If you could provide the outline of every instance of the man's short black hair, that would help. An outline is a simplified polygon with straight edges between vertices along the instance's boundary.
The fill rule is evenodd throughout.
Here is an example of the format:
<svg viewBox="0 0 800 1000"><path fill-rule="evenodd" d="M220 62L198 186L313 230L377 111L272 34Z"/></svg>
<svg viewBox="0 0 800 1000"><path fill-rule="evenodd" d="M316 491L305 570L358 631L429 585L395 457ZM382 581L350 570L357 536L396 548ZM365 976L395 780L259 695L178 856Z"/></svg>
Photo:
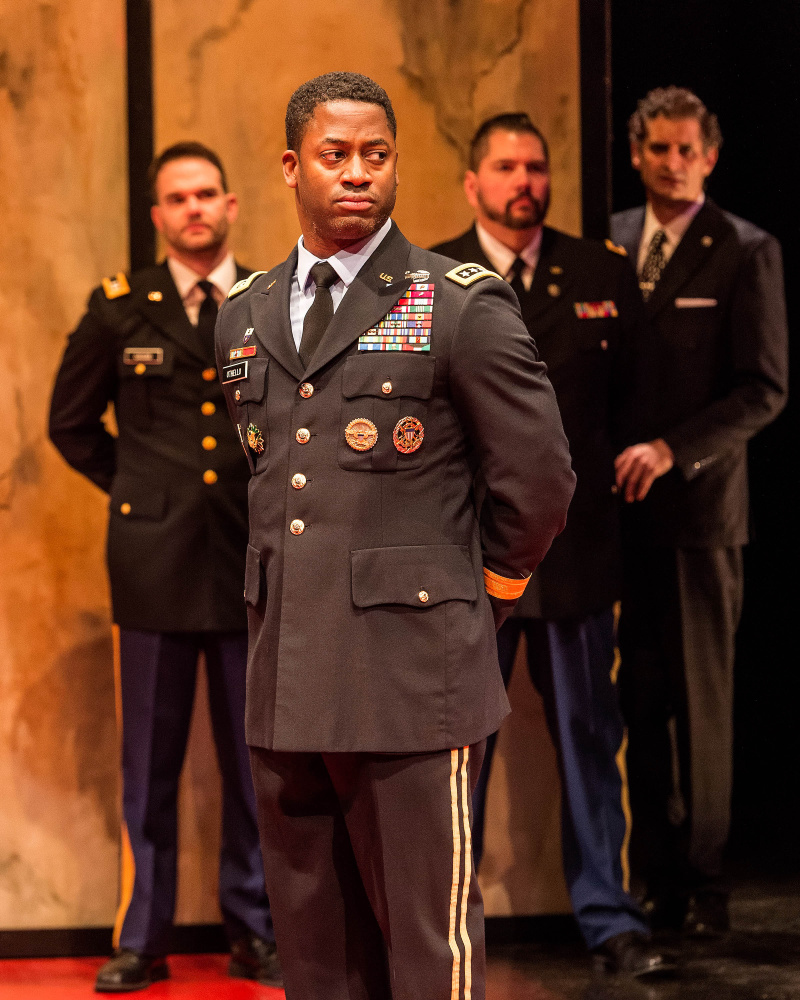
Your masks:
<svg viewBox="0 0 800 1000"><path fill-rule="evenodd" d="M151 197L153 204L157 204L156 183L157 177L163 167L169 162L180 159L203 159L211 163L220 173L223 192L228 193L227 181L225 171L219 156L212 150L200 142L192 141L184 141L172 145L166 148L154 159L149 168L147 177Z"/></svg>
<svg viewBox="0 0 800 1000"><path fill-rule="evenodd" d="M383 88L365 75L349 72L330 72L307 81L294 92L288 104L285 121L287 148L298 152L301 144L305 127L312 117L317 106L332 101L355 101L377 105L383 108L394 139L397 134L396 119L390 99Z"/></svg>
<svg viewBox="0 0 800 1000"><path fill-rule="evenodd" d="M698 121L705 150L712 148L720 149L722 143L722 135L717 116L709 111L700 98L688 89L675 86L652 89L638 104L628 123L629 137L631 144L641 146L646 140L648 122L661 115L669 120L692 119Z"/></svg>
<svg viewBox="0 0 800 1000"><path fill-rule="evenodd" d="M471 140L469 158L469 167L475 173L487 153L491 134L498 131L503 131L516 133L531 134L538 138L542 145L546 161L549 165L549 152L547 143L542 133L532 122L528 115L522 112L500 114L488 119L481 124Z"/></svg>

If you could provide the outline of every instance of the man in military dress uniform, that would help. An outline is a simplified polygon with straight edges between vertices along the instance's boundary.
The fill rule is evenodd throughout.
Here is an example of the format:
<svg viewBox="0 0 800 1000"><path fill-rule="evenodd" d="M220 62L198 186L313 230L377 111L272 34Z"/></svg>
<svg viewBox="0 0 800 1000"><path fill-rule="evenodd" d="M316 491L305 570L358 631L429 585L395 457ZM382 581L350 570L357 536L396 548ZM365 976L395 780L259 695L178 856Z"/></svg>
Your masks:
<svg viewBox="0 0 800 1000"><path fill-rule="evenodd" d="M247 464L229 424L214 362L213 334L218 305L235 282L250 273L238 267L228 249L228 231L237 214L237 197L227 191L223 168L216 154L198 143L182 143L165 150L152 165L153 221L166 242L167 258L161 265L106 280L91 296L87 312L70 338L55 383L50 414L50 437L69 463L110 495L108 557L114 620L119 627L122 728L123 811L121 903L114 934L115 954L98 972L96 988L103 993L139 989L169 975L165 959L176 893L178 783L189 730L198 654L205 655L212 723L223 782L223 824L219 882L221 908L232 947L230 974L277 984L281 983L258 840L254 794L244 733L246 622L242 593L247 539ZM112 437L101 421L109 401L113 403L120 436Z"/></svg>
<svg viewBox="0 0 800 1000"><path fill-rule="evenodd" d="M357 74L333 72L301 86L288 103L284 176L294 192L303 236L286 262L234 288L217 325L218 362L228 404L251 464L250 523L246 586L250 631L246 728L251 751L265 866L289 1000L419 1000L442 997L484 999L485 967L482 905L472 862L470 797L486 739L508 711L497 663L494 634L563 523L574 480L554 396L508 285L478 265L463 266L409 244L391 220L397 181L394 112L383 88Z"/></svg>
<svg viewBox="0 0 800 1000"><path fill-rule="evenodd" d="M652 91L641 101L629 124L632 160L644 183L648 204L613 216L612 232L637 264L650 327L638 376L637 441L617 458L618 483L631 504L625 524L625 589L620 636L623 659L623 705L630 732L631 800L648 892L646 905L654 924L703 935L728 929L728 893L721 875L730 819L734 642L742 600L742 547L748 540L747 441L777 416L785 403L787 387L787 331L780 246L770 234L720 209L704 193L705 181L717 162L721 136L716 117L687 89L670 87Z"/></svg>
<svg viewBox="0 0 800 1000"><path fill-rule="evenodd" d="M471 143L471 165L464 178L465 192L477 218L473 227L461 236L433 248L455 259L480 263L504 276L518 296L524 321L534 337L555 390L578 481L567 526L533 576L511 617L498 632L499 660L504 682L509 682L521 634L526 636L528 665L532 680L543 698L547 723L556 751L562 783L562 850L565 876L576 918L599 969L642 976L665 971L665 961L647 945L648 925L628 891L627 843L630 831L626 799L624 730L615 683L613 603L620 597L619 517L614 468L643 310L634 273L621 247L575 238L544 225L551 196L547 142L525 113L494 116L479 127ZM476 861L482 854L485 798L495 738L490 737L474 800L474 840Z"/></svg>

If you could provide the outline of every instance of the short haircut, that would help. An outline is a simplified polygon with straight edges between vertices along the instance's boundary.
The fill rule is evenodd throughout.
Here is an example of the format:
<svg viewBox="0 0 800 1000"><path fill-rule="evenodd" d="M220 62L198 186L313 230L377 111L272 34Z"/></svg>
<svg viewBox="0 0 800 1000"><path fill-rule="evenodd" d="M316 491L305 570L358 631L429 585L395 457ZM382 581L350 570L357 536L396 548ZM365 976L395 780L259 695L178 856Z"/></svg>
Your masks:
<svg viewBox="0 0 800 1000"><path fill-rule="evenodd" d="M377 105L383 108L394 139L397 135L396 119L391 102L386 92L381 86L365 75L349 72L331 72L312 79L301 85L292 95L287 106L285 121L287 148L298 153L305 129L318 105L334 101L354 101Z"/></svg>
<svg viewBox="0 0 800 1000"><path fill-rule="evenodd" d="M490 136L495 132L502 131L535 135L541 142L546 160L549 165L549 151L547 143L542 133L532 122L528 115L523 112L499 114L483 122L477 130L470 143L469 158L469 168L476 173L481 162L488 152Z"/></svg>
<svg viewBox="0 0 800 1000"><path fill-rule="evenodd" d="M638 104L628 123L629 139L632 144L641 146L647 138L647 123L660 115L671 120L694 119L699 123L704 148L720 148L723 140L717 116L709 111L700 98L687 88L669 86L651 90Z"/></svg>
<svg viewBox="0 0 800 1000"><path fill-rule="evenodd" d="M174 144L164 149L152 162L149 167L147 177L150 194L153 204L157 204L156 183L158 175L163 167L169 162L180 159L203 159L211 163L220 173L223 192L228 193L227 181L225 171L219 156L212 150L200 142L192 141L186 141Z"/></svg>

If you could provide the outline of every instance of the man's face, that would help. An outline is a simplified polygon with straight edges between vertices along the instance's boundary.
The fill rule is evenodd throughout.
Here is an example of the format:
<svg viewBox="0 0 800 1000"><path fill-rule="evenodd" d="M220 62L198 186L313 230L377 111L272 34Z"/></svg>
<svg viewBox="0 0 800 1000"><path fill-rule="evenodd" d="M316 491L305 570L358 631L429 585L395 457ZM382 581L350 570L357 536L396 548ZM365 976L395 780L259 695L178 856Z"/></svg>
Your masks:
<svg viewBox="0 0 800 1000"><path fill-rule="evenodd" d="M702 194L705 179L709 176L717 161L719 151L714 147L704 149L700 125L696 119L690 118L672 120L660 115L647 122L647 135L641 146L632 144L631 155L633 166L639 171L650 200L662 204L668 203L695 202Z"/></svg>
<svg viewBox="0 0 800 1000"><path fill-rule="evenodd" d="M487 150L476 171L467 171L464 183L466 196L480 222L489 221L511 230L532 229L542 224L548 210L550 197L550 172L543 146L538 137L531 134L497 130L490 133Z"/></svg>
<svg viewBox="0 0 800 1000"><path fill-rule="evenodd" d="M167 162L158 173L155 183L157 202L151 209L151 217L156 228L171 249L188 253L218 250L226 241L230 224L237 218L238 204L235 195L223 191L221 175L218 169L207 160L199 158L183 158Z"/></svg>
<svg viewBox="0 0 800 1000"><path fill-rule="evenodd" d="M282 156L286 183L295 190L298 215L306 244L316 252L324 248L329 256L337 248L362 239L377 231L391 214L395 204L397 183L397 155L395 143L384 109L378 105L363 102L337 100L318 105L304 130L299 151L289 150Z"/></svg>

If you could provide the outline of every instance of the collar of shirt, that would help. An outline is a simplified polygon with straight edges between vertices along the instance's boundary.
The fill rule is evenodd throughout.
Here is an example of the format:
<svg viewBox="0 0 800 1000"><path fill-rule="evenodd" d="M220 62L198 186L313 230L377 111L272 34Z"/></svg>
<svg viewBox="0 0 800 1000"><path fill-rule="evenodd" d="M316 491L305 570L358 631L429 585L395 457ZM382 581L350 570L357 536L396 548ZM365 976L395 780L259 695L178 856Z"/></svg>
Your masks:
<svg viewBox="0 0 800 1000"><path fill-rule="evenodd" d="M657 219L650 203L646 204L644 225L639 249L637 265L637 273L641 272L652 238L660 228L666 233L666 240L662 246L665 262L670 259L692 221L704 203L705 195L701 194L700 198L667 224L662 224Z"/></svg>
<svg viewBox="0 0 800 1000"><path fill-rule="evenodd" d="M542 227L539 227L530 242L517 254L482 227L480 223L476 221L476 231L481 248L496 271L508 281L510 277L509 272L518 255L526 265L522 272L522 281L526 291L530 290L535 270L539 260L542 237Z"/></svg>
<svg viewBox="0 0 800 1000"><path fill-rule="evenodd" d="M358 273L387 235L391 227L391 219L387 219L383 226L370 236L326 259L336 271L339 278L330 289L335 311ZM315 289L313 282L309 280L311 267L322 259L306 250L302 235L298 241L298 259L290 296L290 315L293 339L298 350L302 336L303 320L314 299Z"/></svg>
<svg viewBox="0 0 800 1000"><path fill-rule="evenodd" d="M169 270L182 301L188 318L193 325L197 325L200 307L205 296L197 283L204 278L188 266L172 257L168 257L167 262ZM206 278L212 284L214 297L218 306L222 303L237 280L237 271L233 254L229 253Z"/></svg>

